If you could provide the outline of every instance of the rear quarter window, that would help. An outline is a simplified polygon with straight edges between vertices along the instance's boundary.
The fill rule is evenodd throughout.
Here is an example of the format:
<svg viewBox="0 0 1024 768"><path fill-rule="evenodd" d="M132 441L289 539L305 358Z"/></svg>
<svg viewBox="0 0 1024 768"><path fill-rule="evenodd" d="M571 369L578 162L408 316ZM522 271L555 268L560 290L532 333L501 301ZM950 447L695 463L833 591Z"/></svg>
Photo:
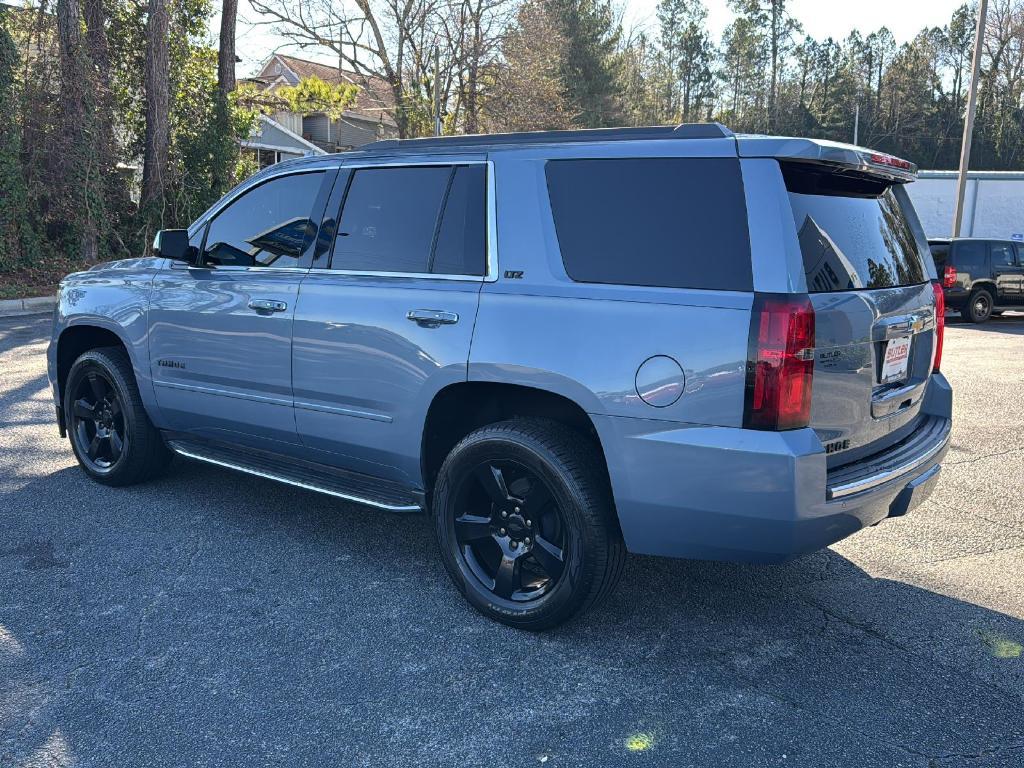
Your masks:
<svg viewBox="0 0 1024 768"><path fill-rule="evenodd" d="M640 158L557 160L546 163L546 178L558 242L567 275L577 282L677 288L752 291L752 272L746 213L739 163L735 158Z"/></svg>

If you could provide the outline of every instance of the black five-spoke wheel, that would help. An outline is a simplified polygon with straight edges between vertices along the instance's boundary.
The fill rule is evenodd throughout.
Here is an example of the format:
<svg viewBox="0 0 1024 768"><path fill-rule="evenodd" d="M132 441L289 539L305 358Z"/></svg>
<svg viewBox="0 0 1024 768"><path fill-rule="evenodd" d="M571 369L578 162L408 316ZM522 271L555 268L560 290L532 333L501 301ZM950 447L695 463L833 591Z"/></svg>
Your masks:
<svg viewBox="0 0 1024 768"><path fill-rule="evenodd" d="M565 571L565 527L550 490L536 474L513 460L482 462L465 477L456 493L456 509L463 510L454 520L455 536L461 555L476 578L499 598L521 602L538 599L549 592Z"/></svg>
<svg viewBox="0 0 1024 768"><path fill-rule="evenodd" d="M123 453L127 435L123 407L117 392L110 380L101 372L93 370L80 379L73 395L72 420L71 427L81 453L96 472L107 472L114 466Z"/></svg>
<svg viewBox="0 0 1024 768"><path fill-rule="evenodd" d="M597 603L609 593L621 574L624 552L601 455L592 440L561 423L539 418L519 418L482 427L463 438L449 453L439 471L432 501L435 528L445 567L458 588L475 608L492 618L520 629L538 630L552 627Z"/></svg>
<svg viewBox="0 0 1024 768"><path fill-rule="evenodd" d="M85 351L73 363L62 385L62 398L64 415L75 454L82 468L91 478L106 485L121 486L136 483L160 474L168 464L170 455L159 433L150 421L143 406L130 359L122 348L104 347Z"/></svg>

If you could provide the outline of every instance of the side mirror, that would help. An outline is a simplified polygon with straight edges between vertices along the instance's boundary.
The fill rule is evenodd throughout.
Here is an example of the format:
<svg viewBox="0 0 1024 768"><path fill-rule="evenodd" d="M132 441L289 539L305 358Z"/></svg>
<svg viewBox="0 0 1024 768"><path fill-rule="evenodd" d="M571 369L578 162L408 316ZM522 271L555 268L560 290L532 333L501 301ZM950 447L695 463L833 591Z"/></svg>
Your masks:
<svg viewBox="0 0 1024 768"><path fill-rule="evenodd" d="M190 263L194 261L195 249L189 245L189 238L187 229L165 229L157 232L153 242L152 251L154 256Z"/></svg>

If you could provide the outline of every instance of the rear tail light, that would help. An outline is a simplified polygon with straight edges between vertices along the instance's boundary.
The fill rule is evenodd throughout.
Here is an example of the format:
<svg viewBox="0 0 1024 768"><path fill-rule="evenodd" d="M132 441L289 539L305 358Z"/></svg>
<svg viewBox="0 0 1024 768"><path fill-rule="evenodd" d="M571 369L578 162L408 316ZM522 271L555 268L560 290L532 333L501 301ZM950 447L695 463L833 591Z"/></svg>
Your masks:
<svg viewBox="0 0 1024 768"><path fill-rule="evenodd" d="M748 346L744 428L764 430L786 430L804 427L809 424L814 360L815 328L814 308L807 296L755 294Z"/></svg>
<svg viewBox="0 0 1024 768"><path fill-rule="evenodd" d="M955 285L957 278L957 273L955 267L951 265L946 265L943 272L942 285L943 288L951 288Z"/></svg>
<svg viewBox="0 0 1024 768"><path fill-rule="evenodd" d="M932 285L935 298L935 352L933 366L933 371L937 373L940 369L943 348L945 320L945 305L943 288L937 282L933 282Z"/></svg>

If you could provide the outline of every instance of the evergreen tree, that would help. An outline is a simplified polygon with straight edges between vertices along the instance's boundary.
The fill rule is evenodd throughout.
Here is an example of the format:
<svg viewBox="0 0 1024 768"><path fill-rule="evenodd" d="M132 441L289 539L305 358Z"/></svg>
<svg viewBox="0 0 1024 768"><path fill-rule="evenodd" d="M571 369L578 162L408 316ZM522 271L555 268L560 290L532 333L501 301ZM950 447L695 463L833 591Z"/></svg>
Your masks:
<svg viewBox="0 0 1024 768"><path fill-rule="evenodd" d="M708 105L712 97L714 80L713 69L715 49L706 26L707 11L701 0L660 0L657 11L660 29L661 54L660 58L664 116L670 121L692 122L706 118Z"/></svg>
<svg viewBox="0 0 1024 768"><path fill-rule="evenodd" d="M547 10L565 44L561 75L565 96L577 124L583 127L603 127L621 124L622 113L617 84L617 45L621 31L614 19L610 3L599 0L546 0Z"/></svg>

